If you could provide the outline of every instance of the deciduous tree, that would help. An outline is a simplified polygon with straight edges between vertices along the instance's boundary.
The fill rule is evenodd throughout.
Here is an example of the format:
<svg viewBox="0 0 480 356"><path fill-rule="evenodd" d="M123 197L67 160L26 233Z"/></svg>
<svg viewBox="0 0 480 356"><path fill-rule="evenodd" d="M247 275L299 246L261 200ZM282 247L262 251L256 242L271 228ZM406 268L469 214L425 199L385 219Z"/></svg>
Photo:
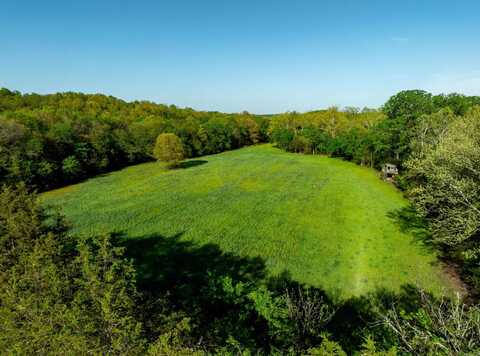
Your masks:
<svg viewBox="0 0 480 356"><path fill-rule="evenodd" d="M179 137L172 133L162 133L157 137L155 147L153 152L154 156L157 160L165 162L171 167L177 166L179 162L183 160L185 156L184 151L183 145Z"/></svg>

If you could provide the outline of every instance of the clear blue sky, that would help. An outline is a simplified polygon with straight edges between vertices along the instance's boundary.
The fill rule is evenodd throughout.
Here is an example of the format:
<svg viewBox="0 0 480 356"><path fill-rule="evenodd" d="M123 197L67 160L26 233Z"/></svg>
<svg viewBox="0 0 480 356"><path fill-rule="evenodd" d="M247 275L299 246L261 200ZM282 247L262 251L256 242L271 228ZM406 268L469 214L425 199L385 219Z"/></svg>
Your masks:
<svg viewBox="0 0 480 356"><path fill-rule="evenodd" d="M141 99L202 109L234 112L244 110L259 113L270 113L291 110L302 111L330 106L379 106L391 95L402 89L419 88L437 92L457 92L480 95L480 1L406 0L336 0L320 1L247 0L227 1L192 0L150 1L93 0L33 1L5 1L0 2L0 86L25 92L45 93L63 91L102 92L128 100Z"/></svg>

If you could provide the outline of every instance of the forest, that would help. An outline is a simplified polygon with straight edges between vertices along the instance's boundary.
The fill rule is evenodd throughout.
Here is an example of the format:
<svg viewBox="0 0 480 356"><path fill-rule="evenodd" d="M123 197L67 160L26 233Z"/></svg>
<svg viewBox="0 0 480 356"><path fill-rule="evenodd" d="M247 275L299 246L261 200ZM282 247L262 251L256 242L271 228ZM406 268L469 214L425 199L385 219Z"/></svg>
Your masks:
<svg viewBox="0 0 480 356"><path fill-rule="evenodd" d="M23 94L5 89L0 89L0 134L0 183L9 183L23 181L29 186L41 190L72 183L103 172L107 172L129 165L155 159L152 153L156 138L162 132L174 133L182 140L187 158L216 153L266 141L268 122L266 118L245 113L237 114L225 114L217 112L203 112L146 102L136 102L128 103L119 99L102 95L88 95L77 93L64 93L49 95Z"/></svg>
<svg viewBox="0 0 480 356"><path fill-rule="evenodd" d="M236 114L197 111L147 102L128 102L100 94L62 93L48 95L28 94L0 89L0 274L0 347L6 354L215 355L474 355L480 352L480 98L458 94L436 95L420 90L408 90L396 93L379 109L333 108L304 113L290 112L272 115ZM270 277L263 259L236 255L223 251L216 245L195 246L186 241L153 237L139 241L125 239L118 233L78 237L73 233L74 227L62 214L41 204L38 194L129 166L170 156L158 144L181 146L174 154L172 170L180 169L177 160L204 156L267 142L298 155L326 156L377 169L387 162L397 165L400 172L394 183L411 204L401 212L406 229L425 227L429 233L421 237L458 275L467 290L463 295L437 296L414 285L406 285L397 293L380 289L374 292L336 301L320 288L296 281L287 273ZM148 274L148 266L155 266L158 275ZM148 254L154 250L162 251L160 255Z"/></svg>

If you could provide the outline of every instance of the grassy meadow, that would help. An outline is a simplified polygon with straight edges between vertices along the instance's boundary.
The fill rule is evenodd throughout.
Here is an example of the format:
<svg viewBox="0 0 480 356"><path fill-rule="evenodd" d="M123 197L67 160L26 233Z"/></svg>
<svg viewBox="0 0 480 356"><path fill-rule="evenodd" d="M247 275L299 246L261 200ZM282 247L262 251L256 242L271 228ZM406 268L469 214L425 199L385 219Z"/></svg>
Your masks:
<svg viewBox="0 0 480 356"><path fill-rule="evenodd" d="M380 180L376 171L341 160L317 156L286 153L269 145L260 145L186 161L181 169L167 170L159 163L148 163L130 167L74 185L42 194L42 200L47 204L60 207L74 227L74 233L79 235L115 232L123 234L133 241L144 239L158 238L189 242L197 246L212 244L224 252L240 256L259 257L264 261L269 274L273 276L287 271L294 280L321 288L333 296L347 297L360 295L379 288L395 291L407 283L417 284L434 292L446 291L451 288L450 282L443 275L432 250L423 245L420 238L422 231L408 220L407 202L393 186Z"/></svg>

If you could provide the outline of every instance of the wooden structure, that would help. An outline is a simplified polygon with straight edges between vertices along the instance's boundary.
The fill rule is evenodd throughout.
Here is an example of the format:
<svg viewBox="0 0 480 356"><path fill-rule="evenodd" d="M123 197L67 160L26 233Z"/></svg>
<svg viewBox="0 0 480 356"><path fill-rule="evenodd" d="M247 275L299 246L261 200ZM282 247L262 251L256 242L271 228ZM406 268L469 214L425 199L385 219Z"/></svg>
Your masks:
<svg viewBox="0 0 480 356"><path fill-rule="evenodd" d="M388 163L387 163L382 166L382 177L384 180L393 181L396 175L398 175L398 169L396 165Z"/></svg>

